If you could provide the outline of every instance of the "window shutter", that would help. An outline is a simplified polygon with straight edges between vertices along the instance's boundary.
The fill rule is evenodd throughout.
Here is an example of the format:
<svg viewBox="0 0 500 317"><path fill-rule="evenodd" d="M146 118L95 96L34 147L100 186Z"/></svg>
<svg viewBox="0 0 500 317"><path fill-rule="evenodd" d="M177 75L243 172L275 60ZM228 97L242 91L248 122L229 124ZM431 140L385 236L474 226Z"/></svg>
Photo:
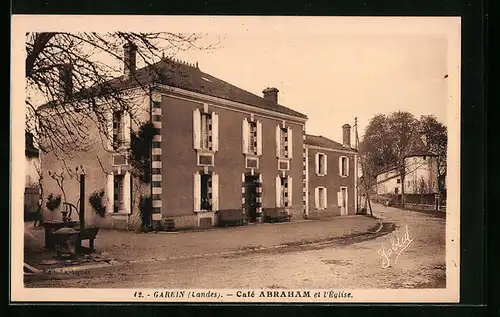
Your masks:
<svg viewBox="0 0 500 317"><path fill-rule="evenodd" d="M130 147L131 127L131 117L129 112L128 111L124 111L123 114L123 136L124 136L123 140L125 147Z"/></svg>
<svg viewBox="0 0 500 317"><path fill-rule="evenodd" d="M212 194L213 206L212 210L214 211L218 211L219 209L219 178L218 174L214 173L212 175Z"/></svg>
<svg viewBox="0 0 500 317"><path fill-rule="evenodd" d="M315 200L315 208L318 209L319 207L319 189L320 188L316 187L314 192Z"/></svg>
<svg viewBox="0 0 500 317"><path fill-rule="evenodd" d="M338 207L342 207L342 192L337 192L337 203Z"/></svg>
<svg viewBox="0 0 500 317"><path fill-rule="evenodd" d="M315 156L315 171L316 175L319 175L320 171L319 170L319 153L316 153Z"/></svg>
<svg viewBox="0 0 500 317"><path fill-rule="evenodd" d="M201 145L201 114L198 108L196 108L193 112L193 148L197 150L200 149Z"/></svg>
<svg viewBox="0 0 500 317"><path fill-rule="evenodd" d="M201 203L201 175L197 172L195 173L194 174L194 187L193 185L194 190L193 194L194 202L194 211L196 212L200 211Z"/></svg>
<svg viewBox="0 0 500 317"><path fill-rule="evenodd" d="M341 158L340 156L338 165L339 167L339 175L342 176L342 157Z"/></svg>
<svg viewBox="0 0 500 317"><path fill-rule="evenodd" d="M281 132L280 127L278 124L276 127L276 157L280 158L281 140Z"/></svg>
<svg viewBox="0 0 500 317"><path fill-rule="evenodd" d="M244 118L244 119L242 122L242 153L244 154L248 154L249 146L249 127L248 122L246 118Z"/></svg>
<svg viewBox="0 0 500 317"><path fill-rule="evenodd" d="M130 202L131 184L131 180L130 173L128 172L126 172L124 176L123 182L123 189L124 193L123 194L125 213L129 214L131 213Z"/></svg>
<svg viewBox="0 0 500 317"><path fill-rule="evenodd" d="M107 130L108 138L107 136L108 144L108 150L113 150L113 112L111 109L106 115L107 126Z"/></svg>
<svg viewBox="0 0 500 317"><path fill-rule="evenodd" d="M324 173L322 174L327 175L327 164L328 158L326 154L322 157L324 157L324 161L323 163L324 169Z"/></svg>
<svg viewBox="0 0 500 317"><path fill-rule="evenodd" d="M293 131L289 126L287 131L288 135L288 158L291 159L292 159L293 149L293 140L292 142L293 137L292 133Z"/></svg>
<svg viewBox="0 0 500 317"><path fill-rule="evenodd" d="M289 176L287 182L288 180L288 205L291 206L292 206L293 189L292 184L292 178L293 177Z"/></svg>
<svg viewBox="0 0 500 317"><path fill-rule="evenodd" d="M324 203L323 201L324 205L324 208L328 208L327 193L328 192L326 188L323 189L324 197L323 195Z"/></svg>
<svg viewBox="0 0 500 317"><path fill-rule="evenodd" d="M219 131L218 122L219 124L218 116L214 111L212 114L212 148L213 152L217 152L219 148Z"/></svg>
<svg viewBox="0 0 500 317"><path fill-rule="evenodd" d="M114 212L114 177L113 173L111 173L107 175L107 196L108 200L107 211L111 213Z"/></svg>
<svg viewBox="0 0 500 317"><path fill-rule="evenodd" d="M346 158L346 176L349 176L349 158Z"/></svg>
<svg viewBox="0 0 500 317"><path fill-rule="evenodd" d="M262 123L259 121L257 121L257 155L261 156L262 154Z"/></svg>
<svg viewBox="0 0 500 317"><path fill-rule="evenodd" d="M281 178L278 176L276 176L276 207L281 207Z"/></svg>

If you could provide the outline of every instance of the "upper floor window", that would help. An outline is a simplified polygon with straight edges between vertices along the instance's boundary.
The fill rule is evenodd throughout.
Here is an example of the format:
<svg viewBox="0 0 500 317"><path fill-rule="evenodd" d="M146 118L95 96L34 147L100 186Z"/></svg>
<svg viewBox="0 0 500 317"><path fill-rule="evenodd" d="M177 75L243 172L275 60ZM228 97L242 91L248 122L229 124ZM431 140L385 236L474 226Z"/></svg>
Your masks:
<svg viewBox="0 0 500 317"><path fill-rule="evenodd" d="M201 112L197 107L193 112L193 145L194 149L214 152L218 152L218 116L215 112L210 113L207 111Z"/></svg>
<svg viewBox="0 0 500 317"><path fill-rule="evenodd" d="M242 122L242 153L250 155L258 156L262 155L262 123L259 121L253 121L255 120L248 121L246 117Z"/></svg>
<svg viewBox="0 0 500 317"><path fill-rule="evenodd" d="M397 184L400 184L401 183L401 179L399 178L397 178L396 182L397 180Z"/></svg>
<svg viewBox="0 0 500 317"><path fill-rule="evenodd" d="M315 162L315 170L317 175L323 176L327 174L327 157L325 154L321 153L317 153L316 155Z"/></svg>
<svg viewBox="0 0 500 317"><path fill-rule="evenodd" d="M111 135L111 139L110 149L115 150L126 147L130 146L130 116L128 112L121 110L111 112L113 117L109 119L112 123L110 126L111 131L109 131Z"/></svg>
<svg viewBox="0 0 500 317"><path fill-rule="evenodd" d="M339 158L339 172L340 176L345 177L347 177L349 174L349 161L348 157L343 156Z"/></svg>
<svg viewBox="0 0 500 317"><path fill-rule="evenodd" d="M278 125L276 128L276 155L278 158L291 159L293 153L292 130L290 127L286 127Z"/></svg>

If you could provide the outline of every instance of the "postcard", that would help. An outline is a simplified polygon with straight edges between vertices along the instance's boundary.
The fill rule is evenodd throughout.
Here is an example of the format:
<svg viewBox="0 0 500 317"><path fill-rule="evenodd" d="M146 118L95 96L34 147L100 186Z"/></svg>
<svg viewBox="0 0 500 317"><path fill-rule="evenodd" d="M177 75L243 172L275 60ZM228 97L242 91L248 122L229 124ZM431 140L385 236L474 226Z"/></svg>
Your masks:
<svg viewBox="0 0 500 317"><path fill-rule="evenodd" d="M12 19L11 118L12 125L11 190L11 302L64 302L249 303L457 303L460 299L460 115L461 19L456 17L135 16L14 15Z"/></svg>

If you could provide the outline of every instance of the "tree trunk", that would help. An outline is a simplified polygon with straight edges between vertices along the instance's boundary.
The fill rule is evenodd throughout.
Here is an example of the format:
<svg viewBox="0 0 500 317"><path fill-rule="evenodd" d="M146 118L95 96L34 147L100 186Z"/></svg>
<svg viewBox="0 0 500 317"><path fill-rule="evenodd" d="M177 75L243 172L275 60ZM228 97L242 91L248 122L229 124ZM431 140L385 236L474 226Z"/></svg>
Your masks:
<svg viewBox="0 0 500 317"><path fill-rule="evenodd" d="M401 200L400 205L403 209L404 208L405 186L405 173L404 164L403 166L400 170L401 184Z"/></svg>

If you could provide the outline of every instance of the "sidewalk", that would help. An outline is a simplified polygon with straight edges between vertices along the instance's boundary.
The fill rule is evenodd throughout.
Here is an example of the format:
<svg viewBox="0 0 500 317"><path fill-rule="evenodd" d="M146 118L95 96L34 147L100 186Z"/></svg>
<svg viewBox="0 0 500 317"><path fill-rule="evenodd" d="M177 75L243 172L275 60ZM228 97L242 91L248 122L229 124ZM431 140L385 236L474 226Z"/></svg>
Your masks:
<svg viewBox="0 0 500 317"><path fill-rule="evenodd" d="M210 255L221 254L288 245L296 245L321 242L348 236L361 234L375 230L379 225L378 220L365 216L349 216L345 217L337 217L326 220L307 220L296 222L253 224L237 227L219 228L202 231L171 233L164 232L139 234L134 232L108 229L100 229L95 244L97 252L96 257L107 262L114 261L124 263L194 257L201 257ZM30 246L43 244L43 229L34 228L25 225L25 245L27 239ZM37 268L45 268L36 257L32 257L31 261L36 263L27 262Z"/></svg>

